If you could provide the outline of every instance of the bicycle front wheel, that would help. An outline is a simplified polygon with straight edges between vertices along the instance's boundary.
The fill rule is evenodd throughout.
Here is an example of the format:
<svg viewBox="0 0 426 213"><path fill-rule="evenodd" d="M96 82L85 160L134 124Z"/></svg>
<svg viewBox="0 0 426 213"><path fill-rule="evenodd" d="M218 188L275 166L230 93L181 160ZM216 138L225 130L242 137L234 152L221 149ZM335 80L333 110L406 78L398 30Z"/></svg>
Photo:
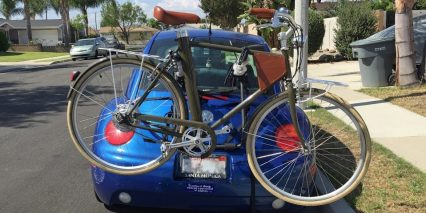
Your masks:
<svg viewBox="0 0 426 213"><path fill-rule="evenodd" d="M67 116L69 132L73 142L82 155L94 165L107 171L118 174L127 175L146 173L160 166L165 162L175 153L175 149L164 150L161 145L165 142L175 142L177 138L157 130L164 128L179 133L183 132L184 127L156 122L140 121L129 118L119 117L133 106L142 95L147 94L146 98L136 110L139 114L186 119L187 113L183 95L175 80L167 73L161 73L148 63L141 64L140 59L121 58L117 56L110 60L104 60L86 70L76 82L72 85L69 98ZM151 82L153 86L151 90L147 89ZM153 79L159 76L157 84Z"/></svg>
<svg viewBox="0 0 426 213"><path fill-rule="evenodd" d="M306 149L302 148L300 139L296 133L290 114L288 99L284 93L275 97L258 110L248 130L246 147L249 165L254 175L264 188L279 199L299 205L311 206L328 204L342 198L354 190L366 173L370 161L371 149L370 137L365 124L354 108L338 97L320 90L313 90L309 92L303 92L298 102L297 111L298 122L306 144Z"/></svg>

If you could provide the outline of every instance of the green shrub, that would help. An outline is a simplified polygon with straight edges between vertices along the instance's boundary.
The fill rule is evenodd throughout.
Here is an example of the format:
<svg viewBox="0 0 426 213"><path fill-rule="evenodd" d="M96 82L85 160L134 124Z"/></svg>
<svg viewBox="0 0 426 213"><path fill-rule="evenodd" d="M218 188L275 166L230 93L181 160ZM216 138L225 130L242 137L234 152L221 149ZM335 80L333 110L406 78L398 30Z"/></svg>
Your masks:
<svg viewBox="0 0 426 213"><path fill-rule="evenodd" d="M308 49L309 55L313 54L314 53L321 47L323 40L325 32L325 29L323 16L316 11L310 9L309 12L309 31L308 36L309 40Z"/></svg>
<svg viewBox="0 0 426 213"><path fill-rule="evenodd" d="M3 32L0 32L0 52L5 52L9 49L10 45L6 36Z"/></svg>
<svg viewBox="0 0 426 213"><path fill-rule="evenodd" d="M371 5L372 9L377 10L381 9L387 11L394 11L394 0L371 0Z"/></svg>
<svg viewBox="0 0 426 213"><path fill-rule="evenodd" d="M426 0L417 0L417 1L413 9L418 10L422 10L426 9Z"/></svg>
<svg viewBox="0 0 426 213"><path fill-rule="evenodd" d="M376 19L374 15L369 2L350 2L347 0L340 0L336 10L338 19L337 22L337 30L335 30L336 36L336 47L339 52L348 59L352 59L352 48L348 45L354 41L366 38L375 33L376 29Z"/></svg>

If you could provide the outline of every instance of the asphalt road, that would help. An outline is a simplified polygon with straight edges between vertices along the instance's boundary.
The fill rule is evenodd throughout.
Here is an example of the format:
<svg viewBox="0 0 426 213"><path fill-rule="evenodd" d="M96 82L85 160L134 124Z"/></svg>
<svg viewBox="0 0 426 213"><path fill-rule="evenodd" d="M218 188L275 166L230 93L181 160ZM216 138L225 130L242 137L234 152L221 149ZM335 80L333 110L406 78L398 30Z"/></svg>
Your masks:
<svg viewBox="0 0 426 213"><path fill-rule="evenodd" d="M19 212L17 213L28 212L34 213L43 212L85 212L89 213L106 212L150 212L163 213L178 212L174 210L167 210L132 208L121 206L107 209L95 199L93 190L88 162L84 160L72 144L69 137L66 122L66 97L69 87L69 80L70 72L76 70L82 70L95 60L70 62L49 66L20 68L16 66L12 67L0 67L0 213Z"/></svg>
<svg viewBox="0 0 426 213"><path fill-rule="evenodd" d="M0 67L0 212L91 212L176 212L171 210L162 211L150 209L139 209L120 207L108 210L94 198L88 163L83 159L73 146L68 135L66 123L66 97L69 87L69 75L72 70L82 70L95 60L65 63L35 68L20 68L15 66L11 71L9 67Z"/></svg>
<svg viewBox="0 0 426 213"><path fill-rule="evenodd" d="M79 61L30 69L16 68L0 73L0 212L106 212L104 206L97 202L93 193L89 171L89 165L78 153L71 143L67 132L65 110L66 112L66 96L69 86L69 71L75 69L82 69L92 61Z"/></svg>

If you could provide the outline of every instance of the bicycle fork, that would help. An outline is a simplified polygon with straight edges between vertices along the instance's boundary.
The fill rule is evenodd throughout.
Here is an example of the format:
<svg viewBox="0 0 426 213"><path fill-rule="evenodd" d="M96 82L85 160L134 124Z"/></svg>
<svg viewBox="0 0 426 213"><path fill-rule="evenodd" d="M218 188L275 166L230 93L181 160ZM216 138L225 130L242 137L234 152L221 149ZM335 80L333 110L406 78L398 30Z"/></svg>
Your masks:
<svg viewBox="0 0 426 213"><path fill-rule="evenodd" d="M287 74L285 81L286 87L287 93L288 91L289 107L290 113L296 133L300 140L302 148L303 153L306 153L310 151L310 149L305 139L301 130L297 116L297 106L296 99L297 101L294 85L292 79L292 75L291 68L289 68ZM290 64L289 59L288 51L284 47L282 50L282 54L285 56L287 65L288 64Z"/></svg>

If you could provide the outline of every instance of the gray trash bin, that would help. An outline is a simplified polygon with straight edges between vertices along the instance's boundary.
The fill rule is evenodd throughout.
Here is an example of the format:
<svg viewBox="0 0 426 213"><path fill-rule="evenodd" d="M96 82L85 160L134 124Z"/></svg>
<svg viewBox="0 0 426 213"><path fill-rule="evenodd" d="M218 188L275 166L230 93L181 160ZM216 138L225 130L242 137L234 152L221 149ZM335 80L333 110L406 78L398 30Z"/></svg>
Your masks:
<svg viewBox="0 0 426 213"><path fill-rule="evenodd" d="M350 45L352 48L354 58L358 58L361 73L362 85L366 87L377 87L388 86L388 78L392 73L393 65L395 62L395 53L396 55L394 39L379 39L370 37L366 39L353 42Z"/></svg>

